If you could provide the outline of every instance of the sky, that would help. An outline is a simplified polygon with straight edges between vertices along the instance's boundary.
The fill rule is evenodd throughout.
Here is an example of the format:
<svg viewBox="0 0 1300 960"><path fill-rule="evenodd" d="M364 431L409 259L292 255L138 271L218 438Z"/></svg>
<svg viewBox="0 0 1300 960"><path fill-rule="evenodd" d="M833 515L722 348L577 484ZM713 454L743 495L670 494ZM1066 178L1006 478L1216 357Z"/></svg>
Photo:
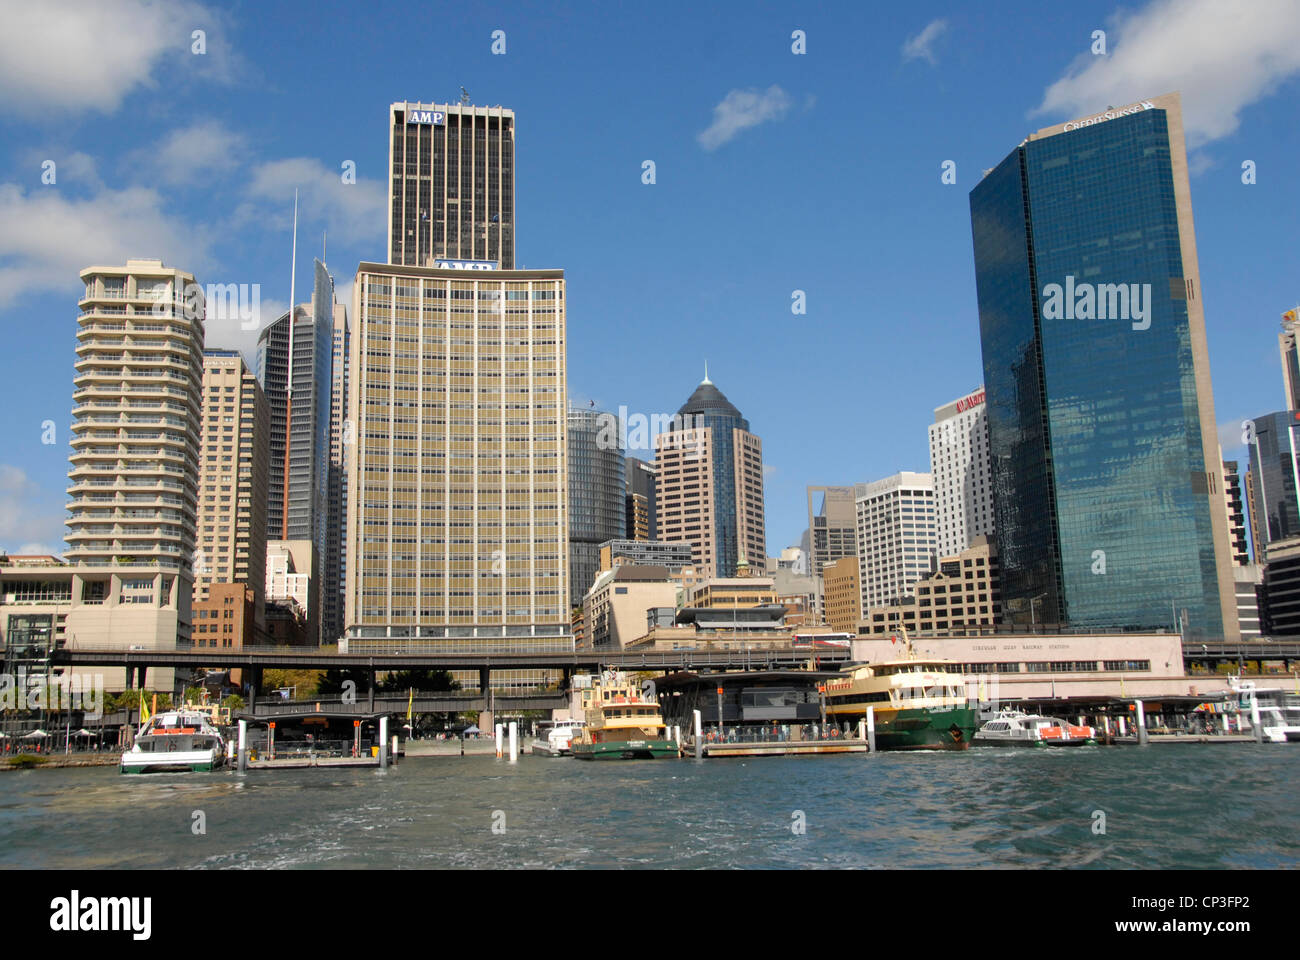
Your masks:
<svg viewBox="0 0 1300 960"><path fill-rule="evenodd" d="M0 550L62 553L80 269L147 256L194 273L200 283L259 283L262 323L273 321L288 304L293 193L300 191L298 300L309 297L312 256L324 250L346 303L359 260L385 260L387 111L391 101L453 102L464 86L475 105L503 105L516 111L517 264L565 270L568 286L568 385L571 403L646 415L676 412L705 373L745 415L763 444L769 555L797 542L807 524L805 486L874 481L902 470L929 471L927 431L935 410L983 382L968 197L979 178L1037 128L1177 90L1182 94L1216 412L1225 458L1244 459L1240 421L1283 406L1277 339L1280 314L1300 300L1297 251L1300 202L1300 5L1288 0L958 4L768 3L252 3L0 0L0 384ZM220 321L208 325L208 346L252 350L258 330Z"/></svg>

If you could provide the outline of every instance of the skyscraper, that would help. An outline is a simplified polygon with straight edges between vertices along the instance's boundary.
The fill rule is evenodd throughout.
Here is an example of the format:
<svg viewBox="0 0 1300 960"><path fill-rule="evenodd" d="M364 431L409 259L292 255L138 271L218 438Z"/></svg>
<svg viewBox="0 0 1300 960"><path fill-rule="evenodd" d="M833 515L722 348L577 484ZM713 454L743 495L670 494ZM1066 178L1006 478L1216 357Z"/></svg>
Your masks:
<svg viewBox="0 0 1300 960"><path fill-rule="evenodd" d="M625 504L626 520L624 537L634 540L657 540L657 510L656 487L657 470L654 465L638 458L628 456L625 461L626 493Z"/></svg>
<svg viewBox="0 0 1300 960"><path fill-rule="evenodd" d="M312 545L312 571L298 571L333 582L337 572L324 567L329 521L329 467L331 451L331 404L333 384L334 284L323 263L316 259L312 302L296 306L262 331L258 340L258 377L267 398L271 422L267 516L267 540L309 541ZM330 583L320 582L316 602L330 592ZM321 610L310 611L312 622L320 628ZM335 640L322 634L322 643Z"/></svg>
<svg viewBox="0 0 1300 960"><path fill-rule="evenodd" d="M514 113L501 107L477 107L466 104L429 104L395 101L389 108L390 144L388 224L389 264L432 267L437 259L496 261L502 270L515 268L514 165Z"/></svg>
<svg viewBox="0 0 1300 960"><path fill-rule="evenodd" d="M928 427L931 465L935 493L937 552L940 557L953 556L965 550L980 536L991 536L994 526L991 473L989 464L987 416L982 386L963 397L937 408L934 423Z"/></svg>
<svg viewBox="0 0 1300 960"><path fill-rule="evenodd" d="M241 584L252 590L253 615L241 640L252 642L254 626L264 625L266 541L265 521L269 450L269 411L264 393L238 351L210 349L204 352L202 425L199 476L198 539L196 552L194 606L197 620L207 618L198 612L209 599L213 584Z"/></svg>
<svg viewBox="0 0 1300 960"><path fill-rule="evenodd" d="M324 633L327 641L332 641L342 636L344 629L344 585L346 565L346 508L347 486L345 446L353 441L354 426L348 426L347 410L350 364L350 335L346 306L336 301L333 305L331 406L330 429L330 458L327 482L327 525L324 578L326 582L322 616Z"/></svg>
<svg viewBox="0 0 1300 960"><path fill-rule="evenodd" d="M806 535L808 539L808 570L813 576L824 576L826 567L843 558L857 556L855 499L853 486L815 486L807 488L807 502L809 526Z"/></svg>
<svg viewBox="0 0 1300 960"><path fill-rule="evenodd" d="M1168 627L1183 610L1190 635L1236 637L1238 630L1227 528L1179 99L1175 93L1035 132L983 178L970 196L995 506L995 532L1002 576L1005 618L1013 622L1063 622L1096 629Z"/></svg>
<svg viewBox="0 0 1300 960"><path fill-rule="evenodd" d="M1275 542L1300 536L1300 411L1280 411L1253 418L1253 438L1249 446L1250 462L1250 475L1253 480L1259 524L1255 542L1264 548ZM1263 555L1257 551L1257 561ZM1252 512L1252 523L1257 517Z"/></svg>
<svg viewBox="0 0 1300 960"><path fill-rule="evenodd" d="M1244 566L1250 563L1249 549L1246 536L1246 527L1242 488L1237 461L1223 461L1225 484L1224 491L1233 562L1234 566Z"/></svg>
<svg viewBox="0 0 1300 960"><path fill-rule="evenodd" d="M1279 348L1284 381L1284 395L1287 409L1300 409L1300 345L1297 341L1300 334L1300 306L1282 313L1282 331L1279 335Z"/></svg>
<svg viewBox="0 0 1300 960"><path fill-rule="evenodd" d="M507 645L572 650L567 553L565 282L562 270L488 271L409 267L361 262L354 290L349 418L355 425L355 442L347 446L348 470L346 618L349 646L382 648L398 641L407 650L444 647L453 640L485 649Z"/></svg>
<svg viewBox="0 0 1300 960"><path fill-rule="evenodd" d="M600 544L623 536L626 524L624 452L619 439L619 425L614 415L592 409L570 408L568 414L569 579L572 605L578 605L593 582L600 565Z"/></svg>
<svg viewBox="0 0 1300 960"><path fill-rule="evenodd" d="M740 559L761 569L766 557L766 549L761 440L750 432L749 423L708 378L708 374L677 413L670 429L656 436L658 539L669 542L692 542L697 569L707 577L735 577Z"/></svg>
<svg viewBox="0 0 1300 960"><path fill-rule="evenodd" d="M856 485L857 543L862 616L866 617L871 608L889 605L911 595L912 585L932 571L936 547L933 479L929 474L901 472L876 482Z"/></svg>

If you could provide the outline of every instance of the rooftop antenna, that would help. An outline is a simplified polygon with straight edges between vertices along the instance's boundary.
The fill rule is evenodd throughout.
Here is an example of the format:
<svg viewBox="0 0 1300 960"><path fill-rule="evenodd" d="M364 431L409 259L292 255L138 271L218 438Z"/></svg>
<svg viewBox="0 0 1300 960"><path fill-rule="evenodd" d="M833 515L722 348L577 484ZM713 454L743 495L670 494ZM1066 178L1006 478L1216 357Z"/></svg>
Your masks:
<svg viewBox="0 0 1300 960"><path fill-rule="evenodd" d="M705 362L705 374L703 379L702 384L711 384L708 373L707 359Z"/></svg>
<svg viewBox="0 0 1300 960"><path fill-rule="evenodd" d="M322 233L322 263L327 263L326 255L327 245L327 231L323 230Z"/></svg>
<svg viewBox="0 0 1300 960"><path fill-rule="evenodd" d="M462 84L461 88L461 98L460 100L461 104L468 105L470 102L470 98L468 93Z"/></svg>

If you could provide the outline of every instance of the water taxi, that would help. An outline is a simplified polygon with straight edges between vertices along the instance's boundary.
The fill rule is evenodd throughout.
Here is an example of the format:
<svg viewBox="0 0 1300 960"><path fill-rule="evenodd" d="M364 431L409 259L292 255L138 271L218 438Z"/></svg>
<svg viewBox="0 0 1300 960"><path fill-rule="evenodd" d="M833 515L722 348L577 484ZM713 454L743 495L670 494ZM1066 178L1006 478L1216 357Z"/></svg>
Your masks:
<svg viewBox="0 0 1300 960"><path fill-rule="evenodd" d="M667 737L667 729L662 719L658 703L646 695L623 673L608 672L581 693L586 721L572 741L571 751L575 758L591 760L652 759L679 756L679 745Z"/></svg>
<svg viewBox="0 0 1300 960"><path fill-rule="evenodd" d="M534 755L545 756L571 756L572 740L586 723L580 719L567 719L569 720L547 721L538 724L537 736L531 744L531 751Z"/></svg>
<svg viewBox="0 0 1300 960"><path fill-rule="evenodd" d="M210 721L207 713L188 708L161 711L147 721L138 734L132 747L121 756L120 772L124 774L181 770L208 771L218 768L226 762L226 745L220 732Z"/></svg>
<svg viewBox="0 0 1300 960"><path fill-rule="evenodd" d="M949 660L917 657L904 630L905 659L844 667L844 677L826 683L826 714L829 721L857 721L865 716L868 707L874 708L876 749L881 750L964 750L970 746L976 727L976 711L968 699L960 664Z"/></svg>
<svg viewBox="0 0 1300 960"><path fill-rule="evenodd" d="M1238 711L1243 717L1250 718L1250 702L1253 697L1258 708L1263 738L1268 743L1300 742L1300 693L1293 693L1280 688L1257 688L1255 681L1242 679L1234 676L1229 678L1230 688L1238 694Z"/></svg>
<svg viewBox="0 0 1300 960"><path fill-rule="evenodd" d="M1034 747L1057 746L1079 746L1096 744L1096 729L1090 726L1078 726L1056 718L1030 714L1018 710L1004 709L981 727L974 737L974 746L1027 746Z"/></svg>

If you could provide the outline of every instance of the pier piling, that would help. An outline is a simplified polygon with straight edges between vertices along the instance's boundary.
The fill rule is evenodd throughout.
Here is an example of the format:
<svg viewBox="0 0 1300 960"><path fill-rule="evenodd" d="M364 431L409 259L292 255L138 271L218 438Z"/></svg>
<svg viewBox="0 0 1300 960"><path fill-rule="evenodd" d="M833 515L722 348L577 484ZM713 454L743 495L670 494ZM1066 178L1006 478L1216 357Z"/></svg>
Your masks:
<svg viewBox="0 0 1300 960"><path fill-rule="evenodd" d="M1142 700L1136 700L1136 718L1138 743L1145 746L1148 742L1148 735L1146 726L1144 704Z"/></svg>
<svg viewBox="0 0 1300 960"><path fill-rule="evenodd" d="M385 771L389 763L388 724L388 716L386 715L379 718L379 768Z"/></svg>
<svg viewBox="0 0 1300 960"><path fill-rule="evenodd" d="M869 752L874 755L876 753L875 724L874 707L868 706L864 723L865 721L866 734L865 739L867 740Z"/></svg>
<svg viewBox="0 0 1300 960"><path fill-rule="evenodd" d="M1255 690L1251 690L1250 705L1252 730L1256 743L1264 743L1264 734L1260 716L1258 701L1254 691Z"/></svg>
<svg viewBox="0 0 1300 960"><path fill-rule="evenodd" d="M242 719L238 723L238 771L245 772L247 768L247 721Z"/></svg>
<svg viewBox="0 0 1300 960"><path fill-rule="evenodd" d="M517 760L518 754L517 731L517 722L511 721L509 724L509 761L514 764Z"/></svg>
<svg viewBox="0 0 1300 960"><path fill-rule="evenodd" d="M502 758L503 754L503 726L500 722L495 725L495 754L498 759Z"/></svg>
<svg viewBox="0 0 1300 960"><path fill-rule="evenodd" d="M697 709L693 711L694 727L694 750L696 759L701 759L703 755L703 736L701 711Z"/></svg>

